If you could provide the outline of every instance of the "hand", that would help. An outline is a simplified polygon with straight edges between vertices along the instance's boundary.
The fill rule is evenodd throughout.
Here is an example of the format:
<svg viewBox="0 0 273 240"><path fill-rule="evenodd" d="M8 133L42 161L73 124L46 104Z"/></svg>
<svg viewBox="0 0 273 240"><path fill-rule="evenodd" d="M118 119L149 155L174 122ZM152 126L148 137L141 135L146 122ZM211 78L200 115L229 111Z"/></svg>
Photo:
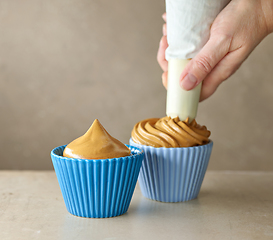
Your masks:
<svg viewBox="0 0 273 240"><path fill-rule="evenodd" d="M213 23L210 32L210 37L207 43L201 50L189 63L183 71L180 78L180 86L186 90L190 90L203 81L200 99L200 102L212 95L220 84L229 77L237 70L263 38L273 31L273 0L232 0L219 14ZM163 85L167 88L167 77L168 63L165 58L165 51L168 46L167 40L166 23L163 26L163 34L157 56L158 61L161 67L164 72L162 76ZM166 13L162 17L166 22Z"/></svg>

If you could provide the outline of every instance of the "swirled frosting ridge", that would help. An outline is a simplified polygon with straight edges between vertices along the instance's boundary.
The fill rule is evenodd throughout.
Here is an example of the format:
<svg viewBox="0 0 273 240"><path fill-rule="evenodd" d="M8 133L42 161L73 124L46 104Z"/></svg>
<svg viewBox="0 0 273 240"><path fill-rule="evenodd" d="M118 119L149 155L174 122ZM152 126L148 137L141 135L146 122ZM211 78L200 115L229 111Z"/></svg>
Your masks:
<svg viewBox="0 0 273 240"><path fill-rule="evenodd" d="M161 118L152 118L141 121L136 124L133 129L131 135L133 141L139 144L146 145L154 147L164 147L168 148L181 147L190 147L194 146L203 145L209 142L210 131L206 127L199 125L194 119L190 124L189 119L184 121L180 121L178 117L172 119L171 117L165 117Z"/></svg>

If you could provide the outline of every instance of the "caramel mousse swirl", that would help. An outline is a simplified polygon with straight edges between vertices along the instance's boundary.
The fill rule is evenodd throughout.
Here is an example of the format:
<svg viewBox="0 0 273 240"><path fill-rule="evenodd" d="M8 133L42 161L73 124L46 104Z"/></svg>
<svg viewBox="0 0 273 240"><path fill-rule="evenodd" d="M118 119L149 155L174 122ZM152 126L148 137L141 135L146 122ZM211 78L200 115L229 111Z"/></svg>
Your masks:
<svg viewBox="0 0 273 240"><path fill-rule="evenodd" d="M189 124L189 119L182 121L177 117L172 119L171 117L164 117L162 118L152 118L141 121L136 124L133 129L131 135L133 141L138 144L146 145L154 147L164 147L168 148L181 147L190 147L194 146L203 145L209 142L210 131L208 131L206 127L200 125L194 120Z"/></svg>

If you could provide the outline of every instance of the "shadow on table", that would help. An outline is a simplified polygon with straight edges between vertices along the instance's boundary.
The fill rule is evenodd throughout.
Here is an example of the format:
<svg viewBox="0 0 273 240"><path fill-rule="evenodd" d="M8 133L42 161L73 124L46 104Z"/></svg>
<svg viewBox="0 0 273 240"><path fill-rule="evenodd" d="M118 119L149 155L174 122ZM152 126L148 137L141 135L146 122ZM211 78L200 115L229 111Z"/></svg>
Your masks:
<svg viewBox="0 0 273 240"><path fill-rule="evenodd" d="M249 178L242 178L240 179L235 177L231 178L226 178L225 181L216 181L212 184L208 184L202 188L197 198L186 202L170 203L164 203L148 199L143 196L138 199L138 203L133 205L129 209L128 214L134 214L144 216L151 216L156 215L160 217L170 217L177 219L181 217L181 215L193 215L201 217L205 214L209 214L212 212L219 214L236 214L241 213L254 214L265 206L273 210L273 196L270 190L266 185L259 183L259 178L253 177ZM254 186L258 184L258 187Z"/></svg>

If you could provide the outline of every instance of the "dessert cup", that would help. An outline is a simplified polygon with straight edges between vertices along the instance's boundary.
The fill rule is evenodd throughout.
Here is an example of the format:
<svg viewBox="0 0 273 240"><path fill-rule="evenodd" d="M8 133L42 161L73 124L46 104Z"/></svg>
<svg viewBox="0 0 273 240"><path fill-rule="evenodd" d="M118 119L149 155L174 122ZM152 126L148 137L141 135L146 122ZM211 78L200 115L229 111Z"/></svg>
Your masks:
<svg viewBox="0 0 273 240"><path fill-rule="evenodd" d="M208 164L212 149L213 143L211 140L207 144L193 147L167 148L162 147L158 148L135 143L131 138L130 141L130 145L140 148L144 151L144 158L138 179L142 194L147 198L158 201L165 202L181 202L191 200L197 198L201 187Z"/></svg>
<svg viewBox="0 0 273 240"><path fill-rule="evenodd" d="M62 157L65 145L56 148L51 151L51 157L64 200L68 212L76 216L92 218L104 218L118 216L125 213L128 210L135 187L144 155L142 150L132 146L127 145L131 151L131 155L124 157L108 159L93 160Z"/></svg>

